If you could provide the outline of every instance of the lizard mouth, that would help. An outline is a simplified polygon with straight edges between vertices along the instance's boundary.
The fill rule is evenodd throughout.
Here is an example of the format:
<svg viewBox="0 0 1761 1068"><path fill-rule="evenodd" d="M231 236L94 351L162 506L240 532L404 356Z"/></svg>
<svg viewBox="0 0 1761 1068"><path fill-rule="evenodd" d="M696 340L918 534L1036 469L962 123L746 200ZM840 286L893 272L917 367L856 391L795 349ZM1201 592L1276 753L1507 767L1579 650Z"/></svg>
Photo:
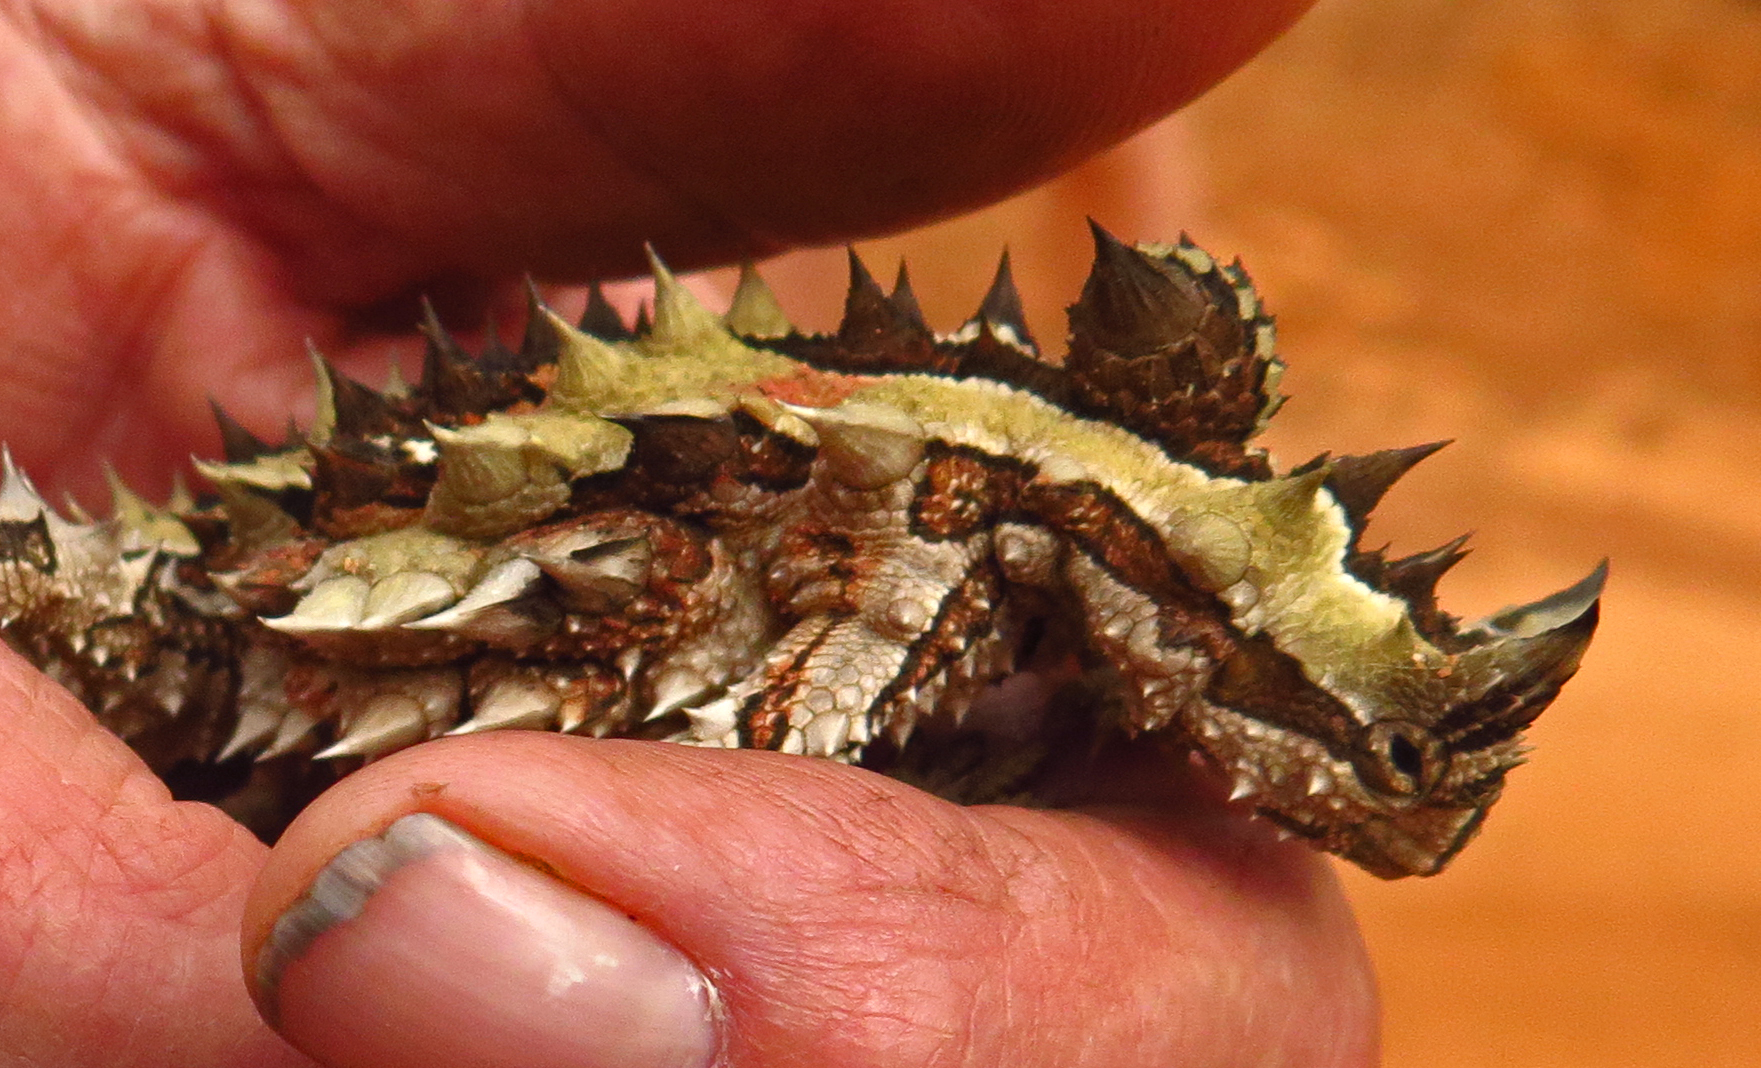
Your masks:
<svg viewBox="0 0 1761 1068"><path fill-rule="evenodd" d="M1434 808L1404 813L1400 822L1384 819L1367 821L1353 829L1347 839L1334 848L1331 842L1328 847L1380 878L1393 879L1414 875L1427 876L1441 871L1477 833L1485 815L1485 808L1450 809ZM1421 821L1413 818L1422 812L1427 818Z"/></svg>

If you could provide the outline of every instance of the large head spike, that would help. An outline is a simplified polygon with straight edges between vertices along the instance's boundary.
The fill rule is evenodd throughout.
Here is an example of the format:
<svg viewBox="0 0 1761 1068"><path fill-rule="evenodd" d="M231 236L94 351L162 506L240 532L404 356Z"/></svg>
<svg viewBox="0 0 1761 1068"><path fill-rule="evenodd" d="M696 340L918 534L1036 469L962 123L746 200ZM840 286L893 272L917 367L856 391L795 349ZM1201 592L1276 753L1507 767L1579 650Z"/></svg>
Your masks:
<svg viewBox="0 0 1761 1068"><path fill-rule="evenodd" d="M1570 630L1586 645L1596 622L1595 614L1608 576L1608 560L1602 560L1585 578L1562 590L1533 602L1506 608L1467 628L1468 632L1485 634L1495 638L1531 639Z"/></svg>
<svg viewBox="0 0 1761 1068"><path fill-rule="evenodd" d="M1548 705L1576 671L1598 624L1600 600L1607 576L1607 561L1603 561L1585 578L1563 590L1532 603L1508 608L1464 629L1461 635L1475 644L1456 655L1449 679L1450 707L1430 729L1451 758L1450 773L1471 782L1496 781L1522 761L1524 754L1520 735Z"/></svg>
<svg viewBox="0 0 1761 1068"><path fill-rule="evenodd" d="M1190 245L1129 247L1091 220L1096 253L1080 302L1070 308L1071 346L1065 363L1076 407L1085 414L1114 421L1161 444L1172 457L1216 473L1265 479L1271 470L1262 453L1245 448L1275 406L1278 363L1271 350L1272 329L1245 277L1218 267L1210 256Z"/></svg>
<svg viewBox="0 0 1761 1068"><path fill-rule="evenodd" d="M1096 254L1079 302L1070 309L1071 329L1105 350L1123 357L1145 356L1177 345L1198 326L1207 298L1190 277L1181 272L1168 270L1165 264L1123 243L1091 218L1089 222Z"/></svg>
<svg viewBox="0 0 1761 1068"><path fill-rule="evenodd" d="M1368 454L1345 456L1332 460L1325 483L1345 511L1354 530L1360 534L1371 512L1394 483L1420 462L1449 444L1448 439L1410 447L1384 450Z"/></svg>

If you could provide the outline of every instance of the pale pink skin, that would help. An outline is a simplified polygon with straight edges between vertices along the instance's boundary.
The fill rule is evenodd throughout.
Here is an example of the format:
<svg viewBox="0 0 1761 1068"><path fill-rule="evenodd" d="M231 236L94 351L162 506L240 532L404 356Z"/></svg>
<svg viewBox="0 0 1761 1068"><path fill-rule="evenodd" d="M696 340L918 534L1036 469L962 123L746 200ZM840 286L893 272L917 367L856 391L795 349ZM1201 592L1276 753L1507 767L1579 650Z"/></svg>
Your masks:
<svg viewBox="0 0 1761 1068"><path fill-rule="evenodd" d="M204 400L212 392L249 425L270 431L309 390L304 338L350 361L370 361L419 287L477 307L506 300L526 266L566 279L630 271L637 242L653 239L678 266L879 232L990 200L1042 178L1172 110L1252 55L1305 5L1183 2L742 4L751 21L718 25L734 5L529 3L523 34L480 24L511 5L119 2L120 20L95 3L10 3L0 15L0 234L0 432L44 489L92 491L99 453L151 488L191 450L214 451ZM784 1063L921 1064L927 1034L949 1060L1026 1065L1189 1063L1373 1064L1374 991L1353 922L1323 862L1298 846L1277 846L1213 802L1061 813L955 808L859 771L774 757L509 734L425 746L375 766L320 800L273 855L210 807L175 803L130 752L18 657L0 654L0 1058L61 1065L294 1065L310 1062L259 1021L240 971L265 929L334 851L416 808L438 812L505 850L533 857L634 916L721 979L731 1068ZM958 980L912 1008L922 1027L900 1032L897 978L952 970ZM971 1012L975 995L1007 979L1009 1020ZM708 94L736 94L735 125L704 117ZM838 71L842 92L810 91L823 70ZM678 62L707 46L719 61ZM889 856L884 878L864 857Z"/></svg>
<svg viewBox="0 0 1761 1068"><path fill-rule="evenodd" d="M1353 920L1325 861L1194 791L1140 785L1168 769L1126 768L1110 781L1144 802L1067 812L955 807L867 772L802 758L513 732L433 743L396 755L341 783L304 814L272 854L208 806L173 802L128 750L10 653L0 652L1 849L6 860L0 915L0 1053L30 1063L195 1066L308 1064L256 1018L239 960L254 961L267 929L337 851L412 811L432 811L516 855L530 857L639 921L714 977L725 1000L729 1068L805 1063L834 1067L964 1063L1034 1066L1285 1063L1315 1068L1376 1063L1376 993ZM295 1018L293 1038L348 1064L346 1036L366 1024ZM396 987L364 1011L409 1016ZM468 1026L449 1014L433 1020L439 1029Z"/></svg>
<svg viewBox="0 0 1761 1068"><path fill-rule="evenodd" d="M0 8L0 233L6 236L0 271L0 431L43 489L104 497L92 457L106 455L144 488L160 488L192 450L214 451L205 403L211 393L247 425L273 433L308 399L307 337L347 365L368 361L390 330L413 337L414 295L425 290L463 319L469 306L513 297L523 270L560 282L636 273L649 240L679 269L886 232L992 201L1042 180L1171 112L1245 61L1294 19L1308 1L1124 0L1078 4L972 0L567 3L495 4L438 0L361 4L267 0L116 0L116 18L105 0L16 0Z"/></svg>

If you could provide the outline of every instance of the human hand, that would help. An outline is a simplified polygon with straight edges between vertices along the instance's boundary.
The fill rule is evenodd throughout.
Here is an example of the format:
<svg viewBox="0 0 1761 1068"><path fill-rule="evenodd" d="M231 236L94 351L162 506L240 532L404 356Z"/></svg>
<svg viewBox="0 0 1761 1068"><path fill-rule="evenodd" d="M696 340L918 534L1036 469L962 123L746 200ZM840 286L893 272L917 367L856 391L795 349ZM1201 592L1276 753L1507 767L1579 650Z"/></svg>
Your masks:
<svg viewBox="0 0 1761 1068"><path fill-rule="evenodd" d="M106 451L140 475L204 439L201 397L214 391L246 422L267 428L306 386L299 339L369 359L380 311L420 287L491 301L521 267L567 278L621 270L643 237L681 264L873 231L1000 195L1118 137L1201 89L1261 44L1292 12L1163 11L1009 17L1010 44L970 8L818 14L809 52L753 46L782 16L734 30L654 4L615 12L536 6L516 33L475 9L155 5L134 5L135 23L43 4L9 41L5 216L20 239L7 270L0 424L43 481L80 484L58 468ZM1083 815L954 809L863 773L748 753L700 753L512 735L426 746L350 780L324 799L277 851L249 907L253 941L333 852L415 808L438 813L630 913L708 972L727 1009L717 1030L733 1064L1039 1063L1365 1063L1373 1058L1372 996L1351 923L1320 863L1298 848L1273 846L1203 802L1172 815L1120 810ZM131 755L53 688L8 656L0 689L6 904L0 927L1 1049L27 1063L304 1064L255 1020L237 973L237 922L265 852L211 808L174 804ZM377 998L282 1021L307 1049L349 1038L348 1013L398 1009L398 989ZM402 1048L480 1037L468 1010L452 1008ZM1152 32L1182 17L1211 30L1169 41ZM848 95L807 91L821 69L835 70ZM933 28L896 44L898 26ZM880 19L865 32L833 19ZM680 61L706 47L721 60Z"/></svg>
<svg viewBox="0 0 1761 1068"><path fill-rule="evenodd" d="M306 811L270 854L213 807L173 801L131 753L56 687L0 650L4 908L0 919L0 1052L19 1063L48 1065L309 1066L255 1018L239 975L239 915L244 914L246 971L256 974L269 929L334 855L412 812L435 813L531 865L445 853L410 865L362 914L286 966L269 1007L298 1046L336 1068L412 1065L694 1065L712 1043L728 1068L957 1065L1224 1065L1361 1066L1375 1063L1375 994L1355 927L1324 860L1170 781L1149 789L1121 780L1119 792L1141 802L1061 812L957 807L862 770L792 757L514 732L445 740L401 752L344 780ZM712 984L720 1014L707 1021L693 984ZM655 1046L656 1035L674 1040L671 1060Z"/></svg>
<svg viewBox="0 0 1761 1068"><path fill-rule="evenodd" d="M132 482L163 488L169 467L214 444L205 401L212 395L245 424L273 434L311 390L302 352L308 337L346 368L411 337L419 293L466 312L515 291L521 274L573 282L637 272L648 240L678 269L875 234L986 203L1041 180L1162 116L1220 79L1289 23L1309 0L1238 5L1199 0L1122 0L1074 5L932 0L855 3L478 3L432 0L375 3L161 0L116 4L38 0L0 16L0 227L8 252L0 262L0 429L42 487L98 491L92 456L109 456Z"/></svg>

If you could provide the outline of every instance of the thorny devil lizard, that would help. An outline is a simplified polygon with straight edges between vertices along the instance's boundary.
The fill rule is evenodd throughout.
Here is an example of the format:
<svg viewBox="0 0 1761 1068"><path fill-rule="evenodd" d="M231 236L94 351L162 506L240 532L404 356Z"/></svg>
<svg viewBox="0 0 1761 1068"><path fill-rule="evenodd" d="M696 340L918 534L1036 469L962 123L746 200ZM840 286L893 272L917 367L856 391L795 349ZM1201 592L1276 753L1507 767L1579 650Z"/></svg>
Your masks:
<svg viewBox="0 0 1761 1068"><path fill-rule="evenodd" d="M858 762L972 795L1047 748L1055 718L1015 725L970 767L956 729L985 688L1021 664L1070 678L1083 739L1160 733L1221 772L1258 815L1385 878L1438 872L1473 834L1523 752L1522 732L1574 672L1596 624L1603 568L1570 589L1464 627L1437 607L1433 584L1463 554L1462 541L1397 560L1359 544L1367 514L1393 482L1437 445L1312 460L1280 476L1250 440L1281 403L1272 326L1244 272L1189 243L1131 248L1095 226L1096 254L1059 364L1040 360L1004 261L976 316L950 336L928 330L904 274L889 295L853 255L844 321L832 336L795 332L758 276L746 271L727 316L711 315L656 260L654 310L629 328L596 291L578 327L534 301L521 348L467 355L430 315L420 383L374 391L318 363L320 402L314 425L271 447L217 410L227 461L197 464L214 497L154 508L117 483L112 519L58 515L7 457L0 503L0 620L9 643L88 704L160 772L232 801L236 812L270 830L338 769L446 733L526 728L766 749Z"/></svg>

